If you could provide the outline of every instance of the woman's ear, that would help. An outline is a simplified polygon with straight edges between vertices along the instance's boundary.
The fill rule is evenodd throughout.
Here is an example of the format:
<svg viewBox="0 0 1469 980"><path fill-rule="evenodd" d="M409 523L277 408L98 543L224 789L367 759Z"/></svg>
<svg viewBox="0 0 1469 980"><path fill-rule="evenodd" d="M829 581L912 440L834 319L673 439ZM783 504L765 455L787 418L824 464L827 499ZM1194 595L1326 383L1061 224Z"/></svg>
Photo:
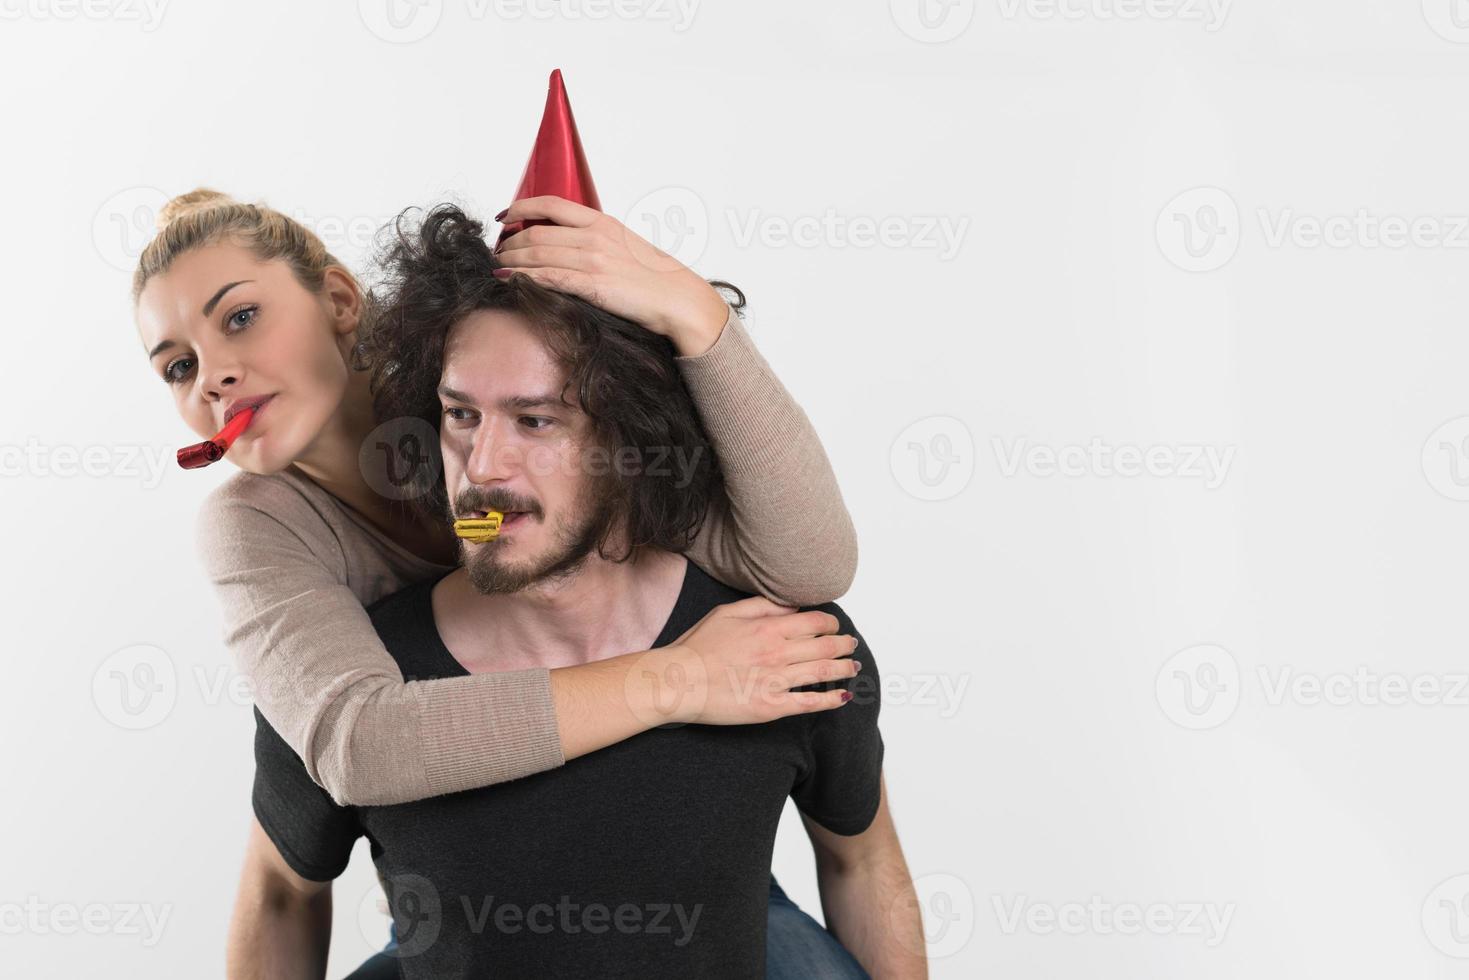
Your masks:
<svg viewBox="0 0 1469 980"><path fill-rule="evenodd" d="M323 293L332 317L335 332L341 335L350 334L357 329L362 312L362 294L354 278L344 269L338 266L328 266L323 275Z"/></svg>

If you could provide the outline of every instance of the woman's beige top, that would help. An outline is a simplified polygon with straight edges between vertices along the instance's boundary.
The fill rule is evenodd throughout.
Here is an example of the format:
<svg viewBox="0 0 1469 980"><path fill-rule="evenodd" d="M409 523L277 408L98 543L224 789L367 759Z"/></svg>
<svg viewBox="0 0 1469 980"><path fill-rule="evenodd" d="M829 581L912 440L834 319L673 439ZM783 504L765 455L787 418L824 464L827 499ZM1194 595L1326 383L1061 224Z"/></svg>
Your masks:
<svg viewBox="0 0 1469 980"><path fill-rule="evenodd" d="M222 602L225 644L252 685L257 707L303 759L311 776L341 804L392 804L489 785L556 767L564 762L546 668L406 683L369 621L365 606L410 584L447 574L453 568L419 558L389 539L363 516L306 478L288 472L269 476L239 473L211 494L201 509L197 531L202 560ZM807 417L773 373L733 311L712 349L677 362L720 460L727 496L718 499L687 554L690 559L732 586L796 606L831 601L845 592L854 578L857 556L855 531L822 446Z"/></svg>

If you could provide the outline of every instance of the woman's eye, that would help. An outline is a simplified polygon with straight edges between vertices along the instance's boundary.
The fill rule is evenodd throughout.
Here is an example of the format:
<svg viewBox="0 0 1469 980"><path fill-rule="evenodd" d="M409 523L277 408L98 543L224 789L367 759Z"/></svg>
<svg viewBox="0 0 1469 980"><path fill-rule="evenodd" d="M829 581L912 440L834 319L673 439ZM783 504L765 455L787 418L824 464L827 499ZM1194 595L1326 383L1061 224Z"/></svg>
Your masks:
<svg viewBox="0 0 1469 980"><path fill-rule="evenodd" d="M163 374L165 381L171 384L176 384L182 381L187 375L193 364L193 357L181 357L169 363L165 368Z"/></svg>
<svg viewBox="0 0 1469 980"><path fill-rule="evenodd" d="M247 306L231 313L227 319L227 325L233 331L241 330L249 326L253 321L254 317L258 311L258 306Z"/></svg>
<svg viewBox="0 0 1469 980"><path fill-rule="evenodd" d="M451 407L445 409L444 415L451 420L461 422L469 420L468 410L461 408Z"/></svg>

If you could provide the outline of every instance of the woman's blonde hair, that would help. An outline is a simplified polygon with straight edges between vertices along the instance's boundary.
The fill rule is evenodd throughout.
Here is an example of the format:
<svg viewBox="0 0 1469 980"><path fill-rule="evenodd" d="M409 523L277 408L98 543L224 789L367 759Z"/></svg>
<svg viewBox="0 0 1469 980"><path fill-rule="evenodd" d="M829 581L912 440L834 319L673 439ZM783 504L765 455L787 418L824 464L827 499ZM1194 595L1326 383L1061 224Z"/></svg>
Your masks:
<svg viewBox="0 0 1469 980"><path fill-rule="evenodd" d="M249 249L260 260L284 259L301 285L314 293L322 289L326 270L334 266L346 271L360 293L362 289L355 276L329 252L319 237L302 223L262 204L246 204L211 189L199 188L168 200L157 216L158 233L143 250L133 280L133 297L135 304L151 277L166 272L176 259L193 249L229 240Z"/></svg>

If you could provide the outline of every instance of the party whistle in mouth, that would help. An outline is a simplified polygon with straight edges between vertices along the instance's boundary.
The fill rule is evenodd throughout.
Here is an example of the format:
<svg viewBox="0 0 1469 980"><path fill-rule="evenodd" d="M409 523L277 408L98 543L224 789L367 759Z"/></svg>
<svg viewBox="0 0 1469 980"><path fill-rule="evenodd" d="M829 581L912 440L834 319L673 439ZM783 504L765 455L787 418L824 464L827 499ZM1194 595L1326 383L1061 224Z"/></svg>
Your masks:
<svg viewBox="0 0 1469 980"><path fill-rule="evenodd" d="M177 450L178 465L186 469L192 469L205 467L223 458L233 443L249 425L255 413L255 408L243 408L211 439Z"/></svg>
<svg viewBox="0 0 1469 980"><path fill-rule="evenodd" d="M482 543L498 537L503 516L500 512L488 511L486 517L481 519L459 519L454 522L454 530L457 536L474 543Z"/></svg>

